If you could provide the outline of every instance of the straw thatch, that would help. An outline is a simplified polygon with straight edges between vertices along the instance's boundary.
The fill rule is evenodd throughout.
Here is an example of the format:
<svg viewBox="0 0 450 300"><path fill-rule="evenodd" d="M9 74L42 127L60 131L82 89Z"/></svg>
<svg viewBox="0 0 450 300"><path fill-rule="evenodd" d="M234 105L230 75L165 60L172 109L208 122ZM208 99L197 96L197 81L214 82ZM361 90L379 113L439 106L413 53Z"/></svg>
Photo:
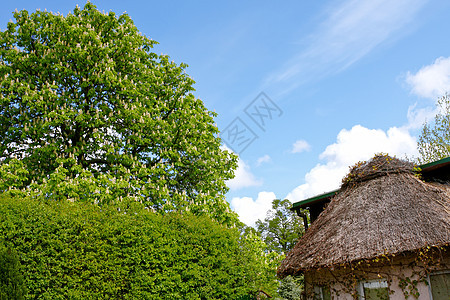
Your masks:
<svg viewBox="0 0 450 300"><path fill-rule="evenodd" d="M341 190L333 199L294 248L290 251L278 270L279 276L285 276L311 269L335 266L364 259L368 259L383 255L388 255L420 249L426 246L438 246L450 244L450 185L426 183L414 176L413 166L409 163L397 159L384 156L377 156L369 162L357 165L344 179Z"/></svg>

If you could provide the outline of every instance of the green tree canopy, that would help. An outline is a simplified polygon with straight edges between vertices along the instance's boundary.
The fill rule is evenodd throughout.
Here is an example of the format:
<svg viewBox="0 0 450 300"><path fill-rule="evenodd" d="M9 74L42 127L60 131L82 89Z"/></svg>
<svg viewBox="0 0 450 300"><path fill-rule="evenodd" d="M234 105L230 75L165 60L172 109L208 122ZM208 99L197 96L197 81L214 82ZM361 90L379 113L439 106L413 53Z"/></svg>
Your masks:
<svg viewBox="0 0 450 300"><path fill-rule="evenodd" d="M198 213L204 212L221 221L234 217L224 199L227 188L224 182L232 177L236 164L235 156L219 148L221 143L213 118L215 114L205 108L204 104L192 94L194 81L185 73L186 64L177 65L165 55L158 55L150 51L156 42L142 35L127 14L118 16L112 12L105 14L98 11L94 5L88 2L83 9L77 8L66 16L40 11L30 14L25 10L14 13L15 20L8 23L6 30L0 33L0 191L21 192L36 197L79 200L101 203L127 199L140 202L152 209L159 211L188 210Z"/></svg>
<svg viewBox="0 0 450 300"><path fill-rule="evenodd" d="M437 105L439 111L432 123L425 123L418 141L419 161L421 164L435 161L450 156L450 95L448 94L439 99Z"/></svg>
<svg viewBox="0 0 450 300"><path fill-rule="evenodd" d="M267 212L267 216L263 221L259 220L256 223L257 230L261 235L269 250L285 254L295 245L303 233L304 229L299 217L294 212L290 210L292 203L287 199L282 200L278 199L274 199L272 202L272 209Z"/></svg>
<svg viewBox="0 0 450 300"><path fill-rule="evenodd" d="M304 289L304 278L302 274L301 276L297 277L287 276L280 281L280 285L278 291L279 294L281 298L277 298L276 300L282 299L285 300L295 300L302 299L302 293Z"/></svg>

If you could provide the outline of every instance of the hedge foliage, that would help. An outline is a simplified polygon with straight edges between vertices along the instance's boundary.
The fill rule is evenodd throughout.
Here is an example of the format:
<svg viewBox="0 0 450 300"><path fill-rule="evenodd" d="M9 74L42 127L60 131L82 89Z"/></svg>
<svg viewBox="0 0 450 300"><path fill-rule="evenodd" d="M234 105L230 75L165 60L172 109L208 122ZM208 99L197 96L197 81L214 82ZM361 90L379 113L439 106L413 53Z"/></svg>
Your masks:
<svg viewBox="0 0 450 300"><path fill-rule="evenodd" d="M19 258L27 293L24 299L234 299L238 296L249 293L255 286L254 267L251 263L253 255L240 240L241 236L237 229L227 228L205 217L176 214L161 215L140 209L121 210L116 207L101 207L87 204L64 202L52 202L46 203L30 200L0 197L0 247L14 249Z"/></svg>
<svg viewBox="0 0 450 300"><path fill-rule="evenodd" d="M24 299L25 287L23 277L21 273L19 259L17 254L14 250L5 248L0 245L0 300L9 300L11 299L20 300Z"/></svg>

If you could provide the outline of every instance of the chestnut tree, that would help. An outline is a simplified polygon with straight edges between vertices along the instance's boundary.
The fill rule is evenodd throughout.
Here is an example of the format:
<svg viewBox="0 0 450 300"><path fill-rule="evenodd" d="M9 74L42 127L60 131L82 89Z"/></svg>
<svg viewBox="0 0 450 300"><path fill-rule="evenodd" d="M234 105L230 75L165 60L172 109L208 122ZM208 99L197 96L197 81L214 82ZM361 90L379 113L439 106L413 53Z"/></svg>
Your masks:
<svg viewBox="0 0 450 300"><path fill-rule="evenodd" d="M214 120L216 114L206 109L202 101L194 96L193 79L185 73L186 64L176 64L165 55L158 55L151 51L156 42L140 33L129 16L125 14L119 16L112 12L102 13L89 1L82 10L77 7L66 16L45 11L30 13L25 10L14 12L14 18L0 34L0 192L17 193L39 198L85 201L102 204L128 200L140 202L147 208L162 212L186 210L199 214L205 213L222 222L235 218L224 198L227 189L225 181L233 177L236 166L236 156L220 148L221 143Z"/></svg>

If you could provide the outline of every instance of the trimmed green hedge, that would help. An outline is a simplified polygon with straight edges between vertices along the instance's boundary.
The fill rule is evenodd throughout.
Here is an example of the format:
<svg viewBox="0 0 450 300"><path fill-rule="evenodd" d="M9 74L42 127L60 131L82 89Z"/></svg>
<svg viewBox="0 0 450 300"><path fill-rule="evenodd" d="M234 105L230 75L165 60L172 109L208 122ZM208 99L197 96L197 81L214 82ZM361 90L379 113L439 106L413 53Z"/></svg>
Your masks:
<svg viewBox="0 0 450 300"><path fill-rule="evenodd" d="M113 207L100 207L81 203L57 202L45 203L29 200L0 198L0 246L13 249L18 255L26 289L25 299L233 299L250 291L250 279L247 273L248 251L242 248L239 242L239 232L235 229L226 228L205 217L196 217L188 215L172 214L163 216L140 209L135 211L131 209L125 213Z"/></svg>
<svg viewBox="0 0 450 300"><path fill-rule="evenodd" d="M19 259L17 255L14 250L5 248L0 245L0 300L8 300L12 299L16 300L20 300L24 299L25 287L23 277L21 273Z"/></svg>

